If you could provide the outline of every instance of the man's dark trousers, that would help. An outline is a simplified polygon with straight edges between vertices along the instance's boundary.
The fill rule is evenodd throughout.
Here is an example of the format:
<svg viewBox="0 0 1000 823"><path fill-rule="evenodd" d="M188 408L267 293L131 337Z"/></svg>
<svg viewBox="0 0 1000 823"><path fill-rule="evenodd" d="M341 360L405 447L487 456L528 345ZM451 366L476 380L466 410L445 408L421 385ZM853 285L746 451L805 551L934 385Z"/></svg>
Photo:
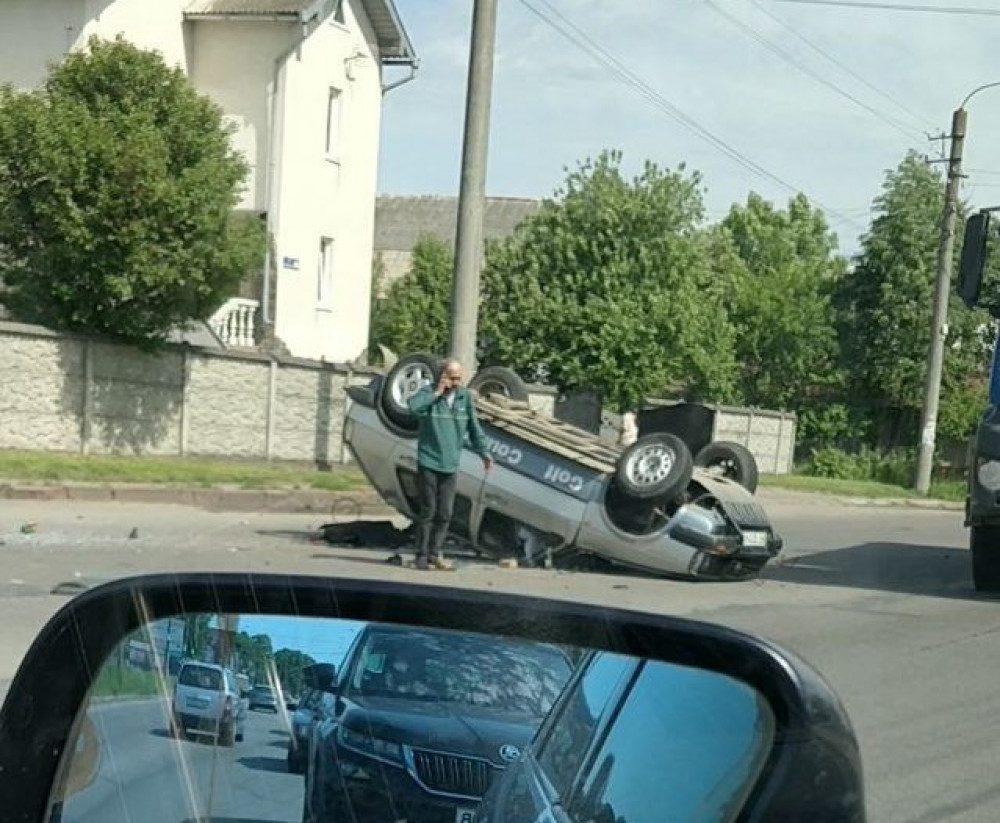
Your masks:
<svg viewBox="0 0 1000 823"><path fill-rule="evenodd" d="M440 557L453 513L457 474L446 474L423 467L418 467L418 482L419 510L417 520L417 538L416 555L418 562L422 559L434 559Z"/></svg>

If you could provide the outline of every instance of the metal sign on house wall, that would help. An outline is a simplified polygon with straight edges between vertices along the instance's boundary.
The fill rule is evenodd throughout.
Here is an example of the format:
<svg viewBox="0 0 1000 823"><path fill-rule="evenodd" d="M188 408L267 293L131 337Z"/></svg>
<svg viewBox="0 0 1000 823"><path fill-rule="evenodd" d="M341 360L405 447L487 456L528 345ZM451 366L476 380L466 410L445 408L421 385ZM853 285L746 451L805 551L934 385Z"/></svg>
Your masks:
<svg viewBox="0 0 1000 823"><path fill-rule="evenodd" d="M300 262L298 258L285 256L282 260L282 267L289 270L298 271L300 268Z"/></svg>

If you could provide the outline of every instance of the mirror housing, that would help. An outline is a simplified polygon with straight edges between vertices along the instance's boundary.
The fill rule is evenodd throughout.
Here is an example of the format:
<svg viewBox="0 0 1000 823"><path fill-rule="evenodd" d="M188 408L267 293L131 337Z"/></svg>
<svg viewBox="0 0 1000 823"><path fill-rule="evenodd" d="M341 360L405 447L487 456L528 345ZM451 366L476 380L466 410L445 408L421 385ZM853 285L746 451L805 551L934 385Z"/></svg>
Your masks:
<svg viewBox="0 0 1000 823"><path fill-rule="evenodd" d="M959 294L966 306L971 309L977 306L980 296L987 258L987 247L991 222L990 211L982 211L969 217L966 223L961 258L958 288Z"/></svg>
<svg viewBox="0 0 1000 823"><path fill-rule="evenodd" d="M856 736L841 702L818 673L795 655L767 641L720 626L689 619L540 598L429 585L291 575L193 573L152 575L114 581L82 593L64 606L43 628L18 669L0 713L0 803L5 821L42 821L51 803L59 804L64 793L63 753L78 744L74 732L97 674L124 637L160 618L196 613L329 618L490 634L605 651L723 674L751 687L769 704L777 724L764 769L745 801L741 818L776 821L809 820L815 823L862 823L866 820L861 759Z"/></svg>
<svg viewBox="0 0 1000 823"><path fill-rule="evenodd" d="M303 681L309 688L316 689L336 695L337 687L337 671L334 665L326 663L317 663L303 669Z"/></svg>

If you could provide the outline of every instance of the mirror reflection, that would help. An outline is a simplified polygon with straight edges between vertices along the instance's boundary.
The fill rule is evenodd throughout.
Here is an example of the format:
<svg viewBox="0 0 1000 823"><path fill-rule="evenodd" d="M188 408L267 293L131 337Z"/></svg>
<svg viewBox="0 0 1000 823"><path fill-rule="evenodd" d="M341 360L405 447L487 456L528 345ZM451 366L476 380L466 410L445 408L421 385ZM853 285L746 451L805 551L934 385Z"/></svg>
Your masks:
<svg viewBox="0 0 1000 823"><path fill-rule="evenodd" d="M767 702L747 685L718 673L607 653L492 635L311 618L191 614L152 623L122 641L96 676L57 781L50 818L53 823L136 821L147 823L323 823L337 821L432 823L515 822L554 819L600 823L735 819L761 773L775 739L775 719Z"/></svg>

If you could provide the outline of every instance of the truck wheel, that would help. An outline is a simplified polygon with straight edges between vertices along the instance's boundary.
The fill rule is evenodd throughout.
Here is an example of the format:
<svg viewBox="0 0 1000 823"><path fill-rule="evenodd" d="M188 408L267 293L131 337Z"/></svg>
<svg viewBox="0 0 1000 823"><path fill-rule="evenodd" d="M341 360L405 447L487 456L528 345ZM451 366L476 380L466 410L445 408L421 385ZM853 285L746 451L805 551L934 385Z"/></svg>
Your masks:
<svg viewBox="0 0 1000 823"><path fill-rule="evenodd" d="M693 461L690 451L681 439L672 434L663 433L644 436L625 449L617 462L615 480L618 487L627 496L641 500L671 500L685 491L691 479L693 468Z"/></svg>
<svg viewBox="0 0 1000 823"><path fill-rule="evenodd" d="M759 472L757 463L752 453L742 445L734 442L718 441L707 445L698 452L694 459L694 465L701 468L719 471L723 476L736 482L752 493L756 491L759 481Z"/></svg>
<svg viewBox="0 0 1000 823"><path fill-rule="evenodd" d="M400 436L411 437L415 436L417 431L417 420L408 407L408 402L424 385L433 384L437 367L436 360L428 354L418 353L405 356L395 363L382 383L378 404L378 409L384 424Z"/></svg>
<svg viewBox="0 0 1000 823"><path fill-rule="evenodd" d="M485 397L491 394L497 394L516 401L526 402L529 398L527 386L517 373L507 367L493 366L482 369L469 381L469 388Z"/></svg>
<svg viewBox="0 0 1000 823"><path fill-rule="evenodd" d="M972 566L974 587L977 591L994 593L1000 591L1000 526L980 526L971 526L970 533L970 547L972 555Z"/></svg>

